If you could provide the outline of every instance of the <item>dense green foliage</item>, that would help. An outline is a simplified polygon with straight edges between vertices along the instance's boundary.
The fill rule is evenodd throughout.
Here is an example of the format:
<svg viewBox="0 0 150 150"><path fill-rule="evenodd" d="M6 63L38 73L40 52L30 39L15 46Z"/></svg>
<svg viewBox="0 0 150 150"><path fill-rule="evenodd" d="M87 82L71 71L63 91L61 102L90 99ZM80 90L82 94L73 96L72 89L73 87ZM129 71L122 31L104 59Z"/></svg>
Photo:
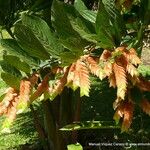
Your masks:
<svg viewBox="0 0 150 150"><path fill-rule="evenodd" d="M11 103L14 108L12 113L8 113L9 107L5 107L6 111L1 112L7 117L3 122L2 131L11 132L8 137L10 140L13 136L14 129L19 128L15 143L11 145L3 143L5 148L14 148L18 144L20 145L29 143L30 144L37 140L37 136L32 127L34 123L44 150L54 149L61 150L68 148L68 150L81 149L81 145L69 145L78 141L85 147L84 142L94 142L87 139L81 140L86 131L91 133L91 130L100 131L98 135L102 139L101 133L105 131L104 136L109 137L111 141L115 140L114 134L121 139L118 128L112 120L114 111L112 105L116 97L117 91L117 100L124 100L126 103L128 95L137 106L143 98L149 99L149 87L145 85L140 89L134 82L138 82L135 78L145 77L148 81L150 74L149 66L139 65L140 61L136 53L137 52L139 57L141 56L144 36L150 23L150 4L149 0L136 0L126 6L126 2L109 0L89 1L76 0L65 3L58 0L37 0L26 0L22 1L12 0L8 0L4 1L0 0L0 14L1 36L0 42L2 47L0 52L1 56L0 64L1 68L1 77L3 81L0 80L0 87L2 92L8 85L13 91L13 98L5 101ZM132 66L127 72L123 67L115 72L113 69L107 72L107 78L102 81L88 75L92 73L101 79L104 79L104 70L100 71L96 68L103 68L108 63L115 66L117 61L122 65L122 61L116 58L124 58L124 55L129 56L130 51L133 55L126 64ZM18 118L12 129L8 130L14 119L16 114L26 110L29 105L33 114L34 122L28 115L24 117L23 121ZM133 134L138 130L140 136L142 131L142 138L145 136L144 125L139 127L132 125L129 134ZM115 74L115 81L117 89L110 88L107 79L110 81L111 73ZM36 114L31 104L35 100L39 102L38 109L41 110L39 114ZM144 123L144 116L140 111L140 115L133 119L133 124L137 122L142 118ZM124 131L128 129L132 121L131 116L126 123ZM9 33L10 37L6 37L2 34L4 29ZM105 48L110 57L104 59L104 52ZM2 104L6 103L3 99L5 95L0 93ZM29 130L24 130L20 124L24 125L28 122L26 126ZM92 58L94 62L88 64L88 58ZM144 105L144 111L149 114L148 108ZM115 101L116 104L114 108L119 106L121 102ZM122 83L117 82L117 75ZM126 134L122 134L121 136L129 138ZM96 62L97 59L101 60L102 55L103 61ZM136 52L131 51L131 48L135 48ZM79 130L79 137L77 137L77 130ZM36 81L32 80L35 74ZM135 113L139 114L138 107ZM41 120L37 117L40 113ZM125 49L117 48L121 46ZM95 3L96 10L93 8ZM83 97L88 95L89 98ZM22 140L18 139L23 136ZM92 138L96 138L94 134ZM131 115L131 110L128 115ZM2 141L6 140L3 137ZM13 117L10 116L14 113Z"/></svg>

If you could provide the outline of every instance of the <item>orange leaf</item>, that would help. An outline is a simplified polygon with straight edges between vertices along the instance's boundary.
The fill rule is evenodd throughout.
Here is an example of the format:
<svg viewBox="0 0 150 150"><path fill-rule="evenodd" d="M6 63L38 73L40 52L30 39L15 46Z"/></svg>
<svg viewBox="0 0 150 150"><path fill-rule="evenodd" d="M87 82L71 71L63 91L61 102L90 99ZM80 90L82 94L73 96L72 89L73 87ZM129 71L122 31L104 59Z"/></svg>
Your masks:
<svg viewBox="0 0 150 150"><path fill-rule="evenodd" d="M113 65L113 69L116 81L117 89L118 87L117 92L117 97L121 97L119 98L124 99L127 87L126 73L124 67L121 67L123 66L116 64L118 63L114 63Z"/></svg>
<svg viewBox="0 0 150 150"><path fill-rule="evenodd" d="M56 81L55 86L54 84L54 88L49 87L51 88L47 89L49 90L49 94L52 99L53 99L59 94L63 91L65 84L66 86L67 81L67 77L69 69L69 67L68 67L64 69L64 74L62 78Z"/></svg>
<svg viewBox="0 0 150 150"><path fill-rule="evenodd" d="M147 99L143 99L141 102L140 107L142 108L143 112L144 112L149 115L150 115L150 103Z"/></svg>
<svg viewBox="0 0 150 150"><path fill-rule="evenodd" d="M129 127L130 127L132 122L133 116L134 107L133 102L129 101L131 102L127 101L125 101L121 103L120 104L117 109L114 115L114 117L113 117L117 124L119 122L120 118L124 118L123 119L121 130L123 132L128 131Z"/></svg>
<svg viewBox="0 0 150 150"><path fill-rule="evenodd" d="M134 106L132 102L126 102L123 107L124 107L124 113L123 111L124 115L122 125L122 129L121 127L122 132L127 131L128 131L128 130L131 125L133 117Z"/></svg>
<svg viewBox="0 0 150 150"><path fill-rule="evenodd" d="M131 64L128 64L126 68L127 72L133 77L134 76L138 76L138 72L136 68Z"/></svg>
<svg viewBox="0 0 150 150"><path fill-rule="evenodd" d="M150 92L150 81L145 79L141 77L140 78L139 77L136 83L136 84L140 90L145 91L146 91Z"/></svg>
<svg viewBox="0 0 150 150"><path fill-rule="evenodd" d="M73 82L74 76L74 72L76 68L76 64L74 63L70 66L67 78L67 86L71 86Z"/></svg>
<svg viewBox="0 0 150 150"><path fill-rule="evenodd" d="M76 68L73 81L73 85L80 87L80 96L87 95L85 96L89 96L90 82L89 77L89 73L85 63L80 60L79 59L76 63Z"/></svg>
<svg viewBox="0 0 150 150"><path fill-rule="evenodd" d="M98 63L99 63L98 60L99 62L98 58L96 58L89 56L88 58L87 56L86 62L89 68L90 72L98 77L102 80L104 78L105 78L106 75L105 74L101 67L100 67Z"/></svg>
<svg viewBox="0 0 150 150"><path fill-rule="evenodd" d="M116 79L114 73L113 73L108 76L108 77L110 85L108 86L113 87L115 88L116 86Z"/></svg>
<svg viewBox="0 0 150 150"><path fill-rule="evenodd" d="M38 86L37 90L31 95L30 100L31 102L38 98L40 96L48 89L49 83L49 74L47 74L42 81Z"/></svg>
<svg viewBox="0 0 150 150"><path fill-rule="evenodd" d="M12 100L13 101L16 95L17 96L18 95L15 89L10 87L10 88L7 89L7 92L3 100L0 104L0 115L2 115L6 113L9 106Z"/></svg>
<svg viewBox="0 0 150 150"><path fill-rule="evenodd" d="M137 65L141 63L141 61L136 52L135 49L131 48L128 52L127 50L125 54L124 53L125 57L129 60L127 61L132 63L132 64L137 66Z"/></svg>
<svg viewBox="0 0 150 150"><path fill-rule="evenodd" d="M104 71L107 76L110 76L112 73L112 63L108 62L106 64L105 62Z"/></svg>
<svg viewBox="0 0 150 150"><path fill-rule="evenodd" d="M100 57L100 60L105 61L107 61L112 55L110 51L108 50L104 50Z"/></svg>
<svg viewBox="0 0 150 150"><path fill-rule="evenodd" d="M21 79L20 86L19 100L21 102L25 102L29 101L29 97L31 89L31 82L27 79L23 79L22 81Z"/></svg>

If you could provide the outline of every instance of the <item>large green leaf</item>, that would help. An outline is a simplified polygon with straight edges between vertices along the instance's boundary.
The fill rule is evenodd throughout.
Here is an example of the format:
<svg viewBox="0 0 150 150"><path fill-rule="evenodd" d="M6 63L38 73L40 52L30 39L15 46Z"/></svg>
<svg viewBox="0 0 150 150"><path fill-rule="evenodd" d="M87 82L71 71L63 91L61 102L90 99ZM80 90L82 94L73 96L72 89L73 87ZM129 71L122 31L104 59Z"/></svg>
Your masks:
<svg viewBox="0 0 150 150"><path fill-rule="evenodd" d="M93 23L95 23L96 19L96 14L97 16L96 12L89 10L88 10L82 1L83 0L75 0L74 7L75 5L75 7L82 16L86 19Z"/></svg>
<svg viewBox="0 0 150 150"><path fill-rule="evenodd" d="M31 70L29 65L25 62L20 60L21 59L16 56L9 55L5 55L3 56L4 60L4 61L8 62L8 63L16 68L21 71L25 72L26 73L30 73Z"/></svg>
<svg viewBox="0 0 150 150"><path fill-rule="evenodd" d="M126 31L125 21L124 23L123 18L119 11L116 7L114 0L103 0L103 3L108 14L112 23L112 32L113 36L115 39L115 44L118 44L119 45L121 41L123 35L125 35Z"/></svg>
<svg viewBox="0 0 150 150"><path fill-rule="evenodd" d="M1 62L0 60L0 65L3 70L4 71L17 77L21 77L22 76L20 71L5 61L3 59Z"/></svg>
<svg viewBox="0 0 150 150"><path fill-rule="evenodd" d="M83 18L79 13L74 7L75 6L69 5L64 5L64 9L66 13L68 18L69 18L70 22L70 23L75 31L79 33L79 34L82 38L87 40L88 41L95 43L97 43L97 38L95 33L96 33L94 25L89 21Z"/></svg>
<svg viewBox="0 0 150 150"><path fill-rule="evenodd" d="M63 47L58 41L58 40L51 31L49 27L45 21L38 17L24 14L22 17L22 21L24 25L28 26L33 32L36 37L43 46L49 53L50 55L55 56L59 56L59 54L63 51Z"/></svg>
<svg viewBox="0 0 150 150"><path fill-rule="evenodd" d="M54 25L61 42L62 42L63 45L71 51L77 56L78 56L82 55L84 48L88 43L86 40L82 39L80 35L72 28L69 18L68 18L66 13L64 9L64 6L65 4L56 0L54 0L52 7L53 15L53 23Z"/></svg>
<svg viewBox="0 0 150 150"><path fill-rule="evenodd" d="M123 21L122 17L120 13L116 8L113 0L102 0L104 1L100 1L99 6L98 12L96 20L96 30L99 37L99 41L101 46L104 48L112 48L116 46L119 46L121 42L122 37L125 33L125 23Z"/></svg>
<svg viewBox="0 0 150 150"><path fill-rule="evenodd" d="M6 49L7 53L18 57L22 60L26 62L30 65L32 66L33 65L37 65L38 61L33 57L31 56L19 46L16 40L12 39L2 39L1 41L0 39L1 45L4 49L5 51Z"/></svg>
<svg viewBox="0 0 150 150"><path fill-rule="evenodd" d="M1 77L5 83L11 87L16 88L14 89L19 89L20 83L21 78L19 78L9 73L3 72L1 73Z"/></svg>
<svg viewBox="0 0 150 150"><path fill-rule="evenodd" d="M83 150L83 148L78 142L77 144L73 144L67 145L67 150Z"/></svg>
<svg viewBox="0 0 150 150"><path fill-rule="evenodd" d="M100 42L102 48L113 48L115 45L114 40L112 34L112 25L109 15L106 10L103 3L101 2L100 1L99 8L96 20L96 30L99 38L99 42Z"/></svg>
<svg viewBox="0 0 150 150"><path fill-rule="evenodd" d="M48 52L47 52L43 46L39 41L30 28L20 23L17 23L15 26L14 32L16 37L19 44L25 51L31 55L31 56L36 57L42 60L46 60L49 59L49 55L50 56Z"/></svg>

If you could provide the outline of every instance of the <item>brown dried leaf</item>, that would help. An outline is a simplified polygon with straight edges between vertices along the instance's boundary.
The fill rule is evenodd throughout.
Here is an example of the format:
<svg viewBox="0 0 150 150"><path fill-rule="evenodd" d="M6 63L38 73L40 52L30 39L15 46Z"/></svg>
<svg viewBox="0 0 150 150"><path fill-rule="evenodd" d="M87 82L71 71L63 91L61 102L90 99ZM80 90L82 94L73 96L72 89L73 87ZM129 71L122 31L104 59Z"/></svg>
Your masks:
<svg viewBox="0 0 150 150"><path fill-rule="evenodd" d="M112 55L110 51L108 50L104 50L100 57L100 60L103 61L107 61Z"/></svg>
<svg viewBox="0 0 150 150"><path fill-rule="evenodd" d="M141 109L142 107L143 112L144 112L150 116L150 103L147 99L143 99L140 104Z"/></svg>
<svg viewBox="0 0 150 150"><path fill-rule="evenodd" d="M42 81L38 86L37 90L31 95L30 100L31 102L38 98L39 97L48 89L49 85L49 74L47 74Z"/></svg>

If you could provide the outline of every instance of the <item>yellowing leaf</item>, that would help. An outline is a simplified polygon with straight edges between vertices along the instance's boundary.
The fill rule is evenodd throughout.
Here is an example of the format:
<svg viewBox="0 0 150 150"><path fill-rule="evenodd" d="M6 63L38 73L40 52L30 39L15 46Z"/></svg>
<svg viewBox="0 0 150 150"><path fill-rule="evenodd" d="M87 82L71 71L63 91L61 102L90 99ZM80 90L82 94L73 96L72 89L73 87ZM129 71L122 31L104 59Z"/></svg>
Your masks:
<svg viewBox="0 0 150 150"><path fill-rule="evenodd" d="M116 63L113 64L113 69L116 81L117 89L118 87L117 92L117 97L121 97L119 98L124 99L126 91L127 85L126 77L126 73L124 67L121 66Z"/></svg>
<svg viewBox="0 0 150 150"><path fill-rule="evenodd" d="M115 89L116 85L116 79L114 73L113 73L111 74L110 74L108 78L109 80L109 85L110 87L114 87Z"/></svg>
<svg viewBox="0 0 150 150"><path fill-rule="evenodd" d="M85 63L80 60L78 60L76 64L75 76L74 77L73 84L74 84L80 87L80 96L85 96L83 95L88 96L89 96L90 82L89 77L89 73L87 68L85 64Z"/></svg>
<svg viewBox="0 0 150 150"><path fill-rule="evenodd" d="M132 64L128 64L126 68L127 72L133 77L134 76L138 76L139 75L137 70Z"/></svg>
<svg viewBox="0 0 150 150"><path fill-rule="evenodd" d="M141 61L136 52L135 49L131 48L128 52L127 50L125 54L124 53L125 57L128 59L128 63L129 62L136 66L141 63Z"/></svg>
<svg viewBox="0 0 150 150"><path fill-rule="evenodd" d="M99 62L98 58L95 58L90 56L86 58L86 62L89 68L90 72L100 78L101 80L105 78L106 76L105 71L104 73L104 69L103 71L102 68L100 66L98 60Z"/></svg>

